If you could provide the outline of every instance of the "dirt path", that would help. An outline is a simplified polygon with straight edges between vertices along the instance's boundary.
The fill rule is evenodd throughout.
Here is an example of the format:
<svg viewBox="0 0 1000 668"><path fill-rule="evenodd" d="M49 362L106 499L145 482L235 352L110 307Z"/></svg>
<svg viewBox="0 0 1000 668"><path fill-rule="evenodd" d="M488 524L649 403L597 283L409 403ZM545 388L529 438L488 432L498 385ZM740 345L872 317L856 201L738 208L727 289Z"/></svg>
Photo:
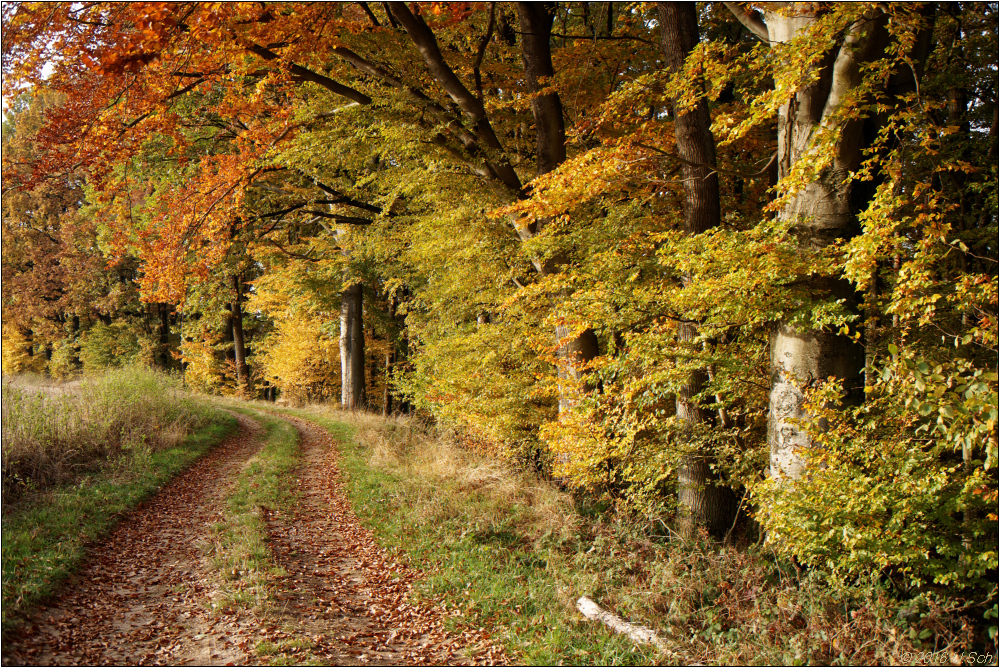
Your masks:
<svg viewBox="0 0 1000 668"><path fill-rule="evenodd" d="M429 665L509 662L501 650L491 644L484 630L445 633L445 610L407 603L407 593L416 574L388 558L352 513L341 488L335 448L326 433L313 425L292 419L300 433L304 462L296 484L302 500L290 516L264 510L273 557L287 572L273 584L274 606L265 613L216 613L210 606L218 581L205 556L213 524L221 519L222 501L232 479L260 447L263 430L255 421L239 416L240 430L131 514L104 542L94 546L88 562L50 605L39 610L6 640L3 661L5 665L224 665L319 662L333 665L392 664Z"/></svg>
<svg viewBox="0 0 1000 668"><path fill-rule="evenodd" d="M102 542L92 548L88 561L49 606L41 609L6 640L4 663L33 665L216 664L245 664L250 658L233 642L240 630L239 620L213 619L206 604L213 586L204 556L211 525L220 519L221 505L229 481L261 446L262 427L254 421L239 415L239 430L137 509Z"/></svg>
<svg viewBox="0 0 1000 668"><path fill-rule="evenodd" d="M485 630L467 630L459 634L444 631L447 612L439 608L411 605L406 597L417 574L392 559L379 548L372 533L360 525L343 492L336 448L323 430L307 422L289 418L299 430L305 463L297 484L302 500L292 518L269 513L267 521L273 554L288 574L280 584L278 624L265 634L273 644L292 644L297 638L314 644L311 655L332 664L436 665L477 663L491 665L510 663L500 648L492 644ZM309 651L289 658L308 657Z"/></svg>

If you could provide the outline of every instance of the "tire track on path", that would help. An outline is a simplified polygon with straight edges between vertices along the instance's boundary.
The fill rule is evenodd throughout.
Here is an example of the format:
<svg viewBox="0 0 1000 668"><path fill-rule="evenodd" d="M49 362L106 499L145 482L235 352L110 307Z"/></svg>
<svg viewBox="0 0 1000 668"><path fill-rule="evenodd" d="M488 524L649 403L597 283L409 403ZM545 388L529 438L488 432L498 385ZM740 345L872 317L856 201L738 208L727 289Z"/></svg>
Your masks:
<svg viewBox="0 0 1000 668"><path fill-rule="evenodd" d="M131 513L102 543L93 545L87 562L48 604L35 610L5 641L3 664L36 665L251 665L276 661L341 665L495 665L511 663L501 647L492 642L486 629L449 630L447 609L409 602L409 591L420 574L388 556L354 514L343 488L336 444L325 430L300 419L268 414L293 424L299 432L302 462L294 482L299 499L290 511L262 508L271 558L285 573L269 582L270 601L266 610L220 612L212 610L212 601L219 593L220 575L212 570L208 555L214 538L212 526L224 519L224 499L234 479L262 445L264 430L258 422L238 414L239 430Z"/></svg>
<svg viewBox="0 0 1000 668"><path fill-rule="evenodd" d="M300 662L309 658L336 665L499 665L511 663L502 648L492 643L486 630L446 631L447 611L437 607L408 601L413 581L420 575L391 557L379 546L372 532L361 525L345 494L335 443L326 431L302 419L280 416L298 428L304 461L296 483L300 501L292 514L265 512L272 557L288 573L277 584L275 621L264 630L264 638L274 647L294 645L296 640L310 649L282 653L286 659Z"/></svg>
<svg viewBox="0 0 1000 668"><path fill-rule="evenodd" d="M256 421L237 415L239 430L168 483L155 496L139 506L100 543L93 545L87 562L48 604L35 610L5 641L4 663L28 665L240 665L251 659L237 644L240 636L257 624L250 618L212 614L209 604L215 587L204 548L212 539L211 526L222 518L222 500L233 478L261 446L263 429Z"/></svg>

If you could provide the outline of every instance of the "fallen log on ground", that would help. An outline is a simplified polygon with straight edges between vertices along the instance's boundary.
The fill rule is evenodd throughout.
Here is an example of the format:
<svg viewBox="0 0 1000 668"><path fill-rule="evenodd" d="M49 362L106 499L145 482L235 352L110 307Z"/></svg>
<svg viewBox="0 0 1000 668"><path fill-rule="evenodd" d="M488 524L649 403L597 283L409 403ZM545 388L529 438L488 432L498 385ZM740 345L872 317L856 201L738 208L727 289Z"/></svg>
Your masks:
<svg viewBox="0 0 1000 668"><path fill-rule="evenodd" d="M576 608L588 619L600 622L617 633L625 635L635 642L641 644L652 645L667 654L672 654L663 640L651 629L628 622L615 614L605 610L589 598L584 596L577 600Z"/></svg>

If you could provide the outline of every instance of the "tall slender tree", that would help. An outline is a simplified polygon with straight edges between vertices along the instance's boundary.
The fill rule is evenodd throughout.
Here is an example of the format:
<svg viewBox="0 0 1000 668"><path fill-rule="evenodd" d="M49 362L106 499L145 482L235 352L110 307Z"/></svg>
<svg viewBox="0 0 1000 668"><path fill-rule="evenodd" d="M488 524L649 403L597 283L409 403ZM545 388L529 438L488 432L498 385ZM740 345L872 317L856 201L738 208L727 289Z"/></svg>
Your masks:
<svg viewBox="0 0 1000 668"><path fill-rule="evenodd" d="M736 3L725 3L752 33L780 52L776 56L775 86L788 93L778 109L778 174L785 186L777 217L791 225L802 248L816 252L859 233L858 215L867 205L873 191L869 183L858 182L854 177L879 130L877 116L861 112L860 105L878 91L864 68L884 56L890 37L886 28L889 18L883 8L874 7L842 17L843 34L828 42L823 32L833 24L830 10L807 3L783 3L768 7L763 16ZM804 451L814 446L814 438L802 425L809 417L804 405L808 389L829 378L842 379L849 394L860 399L865 361L863 344L834 327L812 327L781 320L775 324L771 338L772 379L768 432L772 476L795 479L803 475ZM845 278L834 275L802 276L802 287L817 298L840 302L848 310L856 313L859 301L853 287ZM912 77L919 77L930 31L924 28L906 56L911 60Z"/></svg>
<svg viewBox="0 0 1000 668"><path fill-rule="evenodd" d="M711 118L704 88L694 106L689 108L676 98L672 99L677 155L684 162L681 167L684 197L684 231L695 236L719 225L721 209L715 142L711 130ZM736 500L732 490L721 482L714 454L703 445L694 445L692 453L684 457L678 471L678 497L682 527L685 533L692 536L700 525L706 527L712 535L721 537L731 528L736 511ZM658 6L662 48L668 72L681 77L686 59L700 40L696 6L692 3L660 2ZM700 396L708 379L704 368L694 368L678 393L676 404L677 417L686 424L683 436L697 444L698 430L711 421L711 412L702 407ZM678 326L678 338L684 348L696 349L698 345L698 328L695 322L681 322ZM681 279L690 283L690 275Z"/></svg>

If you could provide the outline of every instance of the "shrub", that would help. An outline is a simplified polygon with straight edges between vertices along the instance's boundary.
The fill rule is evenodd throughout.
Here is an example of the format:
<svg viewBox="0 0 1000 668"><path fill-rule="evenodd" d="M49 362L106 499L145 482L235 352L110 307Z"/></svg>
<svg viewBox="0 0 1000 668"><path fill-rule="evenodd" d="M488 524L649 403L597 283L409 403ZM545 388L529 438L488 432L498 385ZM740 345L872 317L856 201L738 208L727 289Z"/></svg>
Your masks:
<svg viewBox="0 0 1000 668"><path fill-rule="evenodd" d="M134 359L140 350L138 339L126 326L116 323L109 326L102 323L98 323L83 335L80 350L80 358L85 372L93 372L126 365Z"/></svg>
<svg viewBox="0 0 1000 668"><path fill-rule="evenodd" d="M804 425L814 435L818 446L806 454L809 474L798 481L768 481L757 491L762 510L760 518L777 550L846 578L856 578L872 572L880 573L901 589L945 591L969 599L997 601L997 374L984 371L961 359L938 363L897 354L869 390L864 406L849 408L839 407L839 386L829 383L810 399L811 423Z"/></svg>
<svg viewBox="0 0 1000 668"><path fill-rule="evenodd" d="M80 368L79 351L78 343L75 338L66 338L53 343L52 356L47 365L49 373L52 377L62 379L70 378L78 372Z"/></svg>

